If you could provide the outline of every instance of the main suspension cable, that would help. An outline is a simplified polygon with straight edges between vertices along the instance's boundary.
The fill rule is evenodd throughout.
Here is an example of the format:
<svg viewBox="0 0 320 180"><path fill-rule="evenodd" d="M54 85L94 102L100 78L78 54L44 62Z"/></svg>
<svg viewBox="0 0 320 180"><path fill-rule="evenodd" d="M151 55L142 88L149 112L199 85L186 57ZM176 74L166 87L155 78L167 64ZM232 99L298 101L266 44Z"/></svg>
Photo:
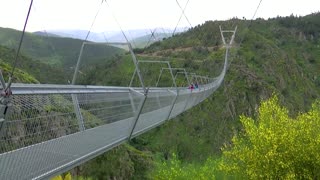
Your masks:
<svg viewBox="0 0 320 180"><path fill-rule="evenodd" d="M192 27L192 26L188 19L184 13L185 10L189 2L189 0L186 2L184 9L182 9L182 8L178 2L177 0L176 1L178 5L182 11L182 12L176 26L172 34L173 35L174 35L180 22L183 15L184 15L188 22L191 27Z"/></svg>
<svg viewBox="0 0 320 180"><path fill-rule="evenodd" d="M9 81L13 78L14 72L18 62L18 58L21 48L23 40L25 33L26 28L30 14L32 8L33 2L33 0L31 0L30 3L26 19L24 25L24 26L20 40L17 52L16 53L14 62L11 73L10 72Z"/></svg>
<svg viewBox="0 0 320 180"><path fill-rule="evenodd" d="M130 43L127 37L122 28L115 15L114 12L113 12L111 7L107 0L105 0L103 1L107 3L106 4L111 10L112 15L115 21L119 27L127 43Z"/></svg>
<svg viewBox="0 0 320 180"><path fill-rule="evenodd" d="M102 5L104 1L101 1L100 6L94 18L89 30L87 33L86 38L85 36L85 40L86 42L91 32L93 26L100 11L102 7Z"/></svg>
<svg viewBox="0 0 320 180"><path fill-rule="evenodd" d="M262 2L262 0L260 0L258 5L251 19L246 28L247 29L249 29L252 25L252 23L255 17ZM240 40L239 47L241 45L244 40L245 37L244 37Z"/></svg>
<svg viewBox="0 0 320 180"><path fill-rule="evenodd" d="M184 9L183 10L179 2L177 1L179 0L176 0L176 2L181 10L182 11L182 15L184 16L191 27L192 27L192 26L188 18L185 13L185 11L186 7L189 2L189 0L187 2Z"/></svg>
<svg viewBox="0 0 320 180"><path fill-rule="evenodd" d="M249 29L252 25L253 21L255 17L262 2L262 0L260 0L258 6L257 6L255 11L251 19L247 24L246 28L243 29ZM241 36L243 37L241 38L238 46L240 47L246 37L246 35L243 35L245 36ZM230 62L229 60L229 64L228 66L231 64L233 59L231 58Z"/></svg>

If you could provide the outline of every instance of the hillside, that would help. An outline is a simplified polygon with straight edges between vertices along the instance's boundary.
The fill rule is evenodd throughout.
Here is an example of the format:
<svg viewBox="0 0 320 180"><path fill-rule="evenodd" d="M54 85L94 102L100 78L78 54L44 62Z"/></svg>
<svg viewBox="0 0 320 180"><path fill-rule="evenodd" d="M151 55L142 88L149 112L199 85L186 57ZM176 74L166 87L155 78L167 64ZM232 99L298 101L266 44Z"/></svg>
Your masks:
<svg viewBox="0 0 320 180"><path fill-rule="evenodd" d="M320 14L315 14L304 17L290 17L265 20L259 19L254 21L248 29L243 28L250 22L235 20L231 20L238 24L238 30L236 41L235 50L232 54L232 61L222 87L207 100L203 103L179 117L152 132L137 138L136 141L146 149L167 154L175 151L183 161L196 161L203 160L209 155L220 153L220 149L224 143L228 143L235 132L241 129L238 119L240 115L255 116L260 101L270 97L272 93L278 94L282 103L294 114L307 111L314 100L320 98L320 30ZM225 27L234 22L214 22L210 21L185 33L151 46L145 53L156 52L176 48L189 47L193 44L205 47L221 44L218 31L219 24ZM195 49L191 51L173 51L172 56L191 57L195 58L200 57Z"/></svg>
<svg viewBox="0 0 320 180"><path fill-rule="evenodd" d="M39 81L33 77L33 76L18 68L15 71L14 77L14 81L17 83L39 83ZM10 74L12 69L12 66L6 63L0 58L0 63L1 71L3 75L5 80L8 80Z"/></svg>
<svg viewBox="0 0 320 180"><path fill-rule="evenodd" d="M40 62L55 66L59 68L63 68L65 74L70 77L73 72L72 68L74 68L78 58L83 41L78 39L56 37L39 35L31 33L26 33L22 46L21 51L24 55ZM102 60L111 57L116 54L123 53L122 49L110 46L104 45L85 45L84 48L82 58L82 66L96 63ZM0 45L7 47L11 49L16 49L21 36L21 32L16 30L5 28L0 28Z"/></svg>
<svg viewBox="0 0 320 180"><path fill-rule="evenodd" d="M51 33L40 31L35 31L37 32L33 32L33 34L41 36L43 36L48 37L46 36L53 37L61 37L61 36Z"/></svg>
<svg viewBox="0 0 320 180"><path fill-rule="evenodd" d="M16 80L21 78L17 77L17 78L14 82L38 83L66 83L64 74L63 69L52 66L49 65L40 61L37 61L23 55L20 55L18 60L17 67L18 68L31 75L38 80L32 81L16 81ZM0 66L2 70L7 69L5 70L11 69L16 53L14 50L0 45L0 56L1 62L3 62L4 63ZM19 76L16 73L15 71L15 76Z"/></svg>
<svg viewBox="0 0 320 180"><path fill-rule="evenodd" d="M310 109L311 103L320 98L320 13L301 17L280 17L268 20L258 19L251 22L244 20L234 19L225 22L217 21L209 21L188 31L154 44L143 51L138 51L141 57L152 57L160 58L171 57L176 59L173 63L180 63L186 67L202 73L217 74L223 58L219 29L219 24L226 29L233 24L238 24L238 29L235 46L231 54L231 63L223 84L212 96L201 104L178 117L151 131L134 139L131 144L142 151L152 152L157 162L170 158L172 153L176 154L178 159L184 162L192 162L196 164L202 163L210 156L220 156L222 144L229 144L233 135L242 130L238 117L243 114L252 117L257 115L257 109L261 101L270 97L274 93L278 95L281 103L287 107L292 116ZM88 167L99 167L104 161L104 157L116 159L111 152L88 163ZM127 176L142 176L146 179L146 173L150 171L150 167L146 168L142 162L143 171L136 172L133 168ZM120 178L127 177L120 173L109 173L110 177ZM124 169L129 165L122 161L119 154L118 158L121 165L118 169ZM90 171L92 177L99 177L96 173L105 174L98 169ZM196 63L194 59L203 60ZM187 59L182 62L178 59Z"/></svg>
<svg viewBox="0 0 320 180"><path fill-rule="evenodd" d="M152 44L156 42L161 41L164 39L169 37L172 36L171 33L156 33L158 34L154 34L154 36L151 36L151 34L146 35L135 38L131 40L131 42L135 48L143 48Z"/></svg>

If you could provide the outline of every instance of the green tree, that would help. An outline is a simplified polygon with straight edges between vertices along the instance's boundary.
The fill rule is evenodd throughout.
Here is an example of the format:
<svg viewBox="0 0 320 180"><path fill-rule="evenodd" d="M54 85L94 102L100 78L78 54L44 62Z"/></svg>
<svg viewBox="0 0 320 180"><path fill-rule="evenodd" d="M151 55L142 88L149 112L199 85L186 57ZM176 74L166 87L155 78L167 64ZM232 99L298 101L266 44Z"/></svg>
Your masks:
<svg viewBox="0 0 320 180"><path fill-rule="evenodd" d="M220 169L228 173L235 174L241 174L251 179L320 179L320 100L314 103L311 110L306 113L302 113L295 118L289 117L287 108L279 106L278 97L274 96L266 101L262 102L258 112L259 114L257 121L249 117L241 116L240 119L244 127L244 132L233 137L231 146L223 148L223 159L219 165Z"/></svg>
<svg viewBox="0 0 320 180"><path fill-rule="evenodd" d="M212 158L208 158L206 162L204 164L200 165L191 163L189 164L183 164L174 153L173 153L171 158L169 160L158 163L156 167L151 173L150 175L151 179L164 180L191 180L195 179L202 180L211 180L215 179L215 173L216 161Z"/></svg>
<svg viewBox="0 0 320 180"><path fill-rule="evenodd" d="M90 178L95 179L145 179L145 173L148 169L152 167L152 158L149 153L150 152L140 151L131 146L127 144L123 144L99 156L85 164L84 163L80 169L83 171L81 175L84 179Z"/></svg>

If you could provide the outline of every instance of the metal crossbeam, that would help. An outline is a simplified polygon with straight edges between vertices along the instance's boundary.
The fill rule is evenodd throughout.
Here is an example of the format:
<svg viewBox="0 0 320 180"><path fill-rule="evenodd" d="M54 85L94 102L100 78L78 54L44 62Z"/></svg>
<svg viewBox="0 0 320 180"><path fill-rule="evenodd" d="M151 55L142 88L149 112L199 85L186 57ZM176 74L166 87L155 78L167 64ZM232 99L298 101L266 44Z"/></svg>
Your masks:
<svg viewBox="0 0 320 180"><path fill-rule="evenodd" d="M229 48L233 43L236 31L237 31L237 25L234 30L222 30L221 26L219 26L220 31L223 44L225 46ZM224 33L232 33L231 38L229 42L226 42L224 35Z"/></svg>

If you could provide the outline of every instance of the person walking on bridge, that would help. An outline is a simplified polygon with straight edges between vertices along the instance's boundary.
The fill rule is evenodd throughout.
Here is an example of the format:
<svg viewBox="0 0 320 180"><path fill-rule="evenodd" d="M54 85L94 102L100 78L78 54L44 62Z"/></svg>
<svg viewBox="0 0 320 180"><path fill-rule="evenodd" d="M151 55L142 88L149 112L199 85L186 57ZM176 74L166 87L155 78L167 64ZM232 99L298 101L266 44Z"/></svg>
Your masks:
<svg viewBox="0 0 320 180"><path fill-rule="evenodd" d="M193 83L187 88L191 90L191 92L192 92L194 88L194 84Z"/></svg>

